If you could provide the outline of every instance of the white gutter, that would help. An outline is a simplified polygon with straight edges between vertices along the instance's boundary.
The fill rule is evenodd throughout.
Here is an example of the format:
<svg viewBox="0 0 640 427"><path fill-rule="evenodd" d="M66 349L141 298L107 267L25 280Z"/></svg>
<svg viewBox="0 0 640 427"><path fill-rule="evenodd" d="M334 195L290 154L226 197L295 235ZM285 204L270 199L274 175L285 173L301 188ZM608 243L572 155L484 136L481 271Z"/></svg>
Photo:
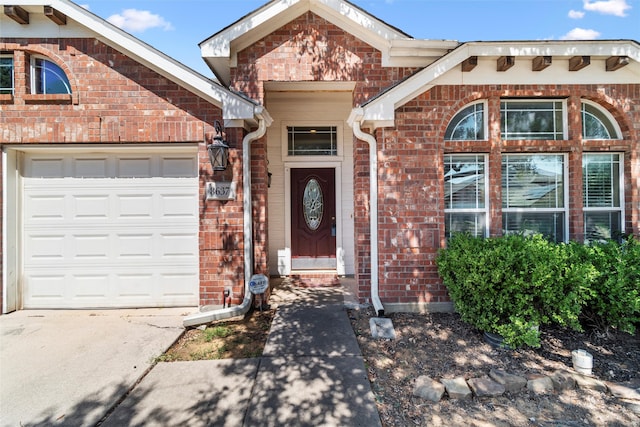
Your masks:
<svg viewBox="0 0 640 427"><path fill-rule="evenodd" d="M243 189L244 231L244 299L240 305L232 307L201 312L185 317L183 321L184 328L197 326L215 321L226 319L233 317L242 316L248 312L251 306L252 300L252 294L249 288L250 280L253 274L253 227L251 181L251 158L250 145L252 141L262 138L266 132L267 126L271 124L272 120L266 111L261 107L256 107L256 112L255 114L259 121L257 130L246 135L243 139Z"/></svg>
<svg viewBox="0 0 640 427"><path fill-rule="evenodd" d="M363 110L360 108L353 110L348 120L348 124L352 127L355 137L368 143L369 147L370 179L370 222L371 272L371 300L377 315L384 316L384 308L379 296L379 278L378 274L379 266L378 243L378 181L377 170L378 166L377 151L377 141L373 135L366 133L361 130L361 121L363 118Z"/></svg>

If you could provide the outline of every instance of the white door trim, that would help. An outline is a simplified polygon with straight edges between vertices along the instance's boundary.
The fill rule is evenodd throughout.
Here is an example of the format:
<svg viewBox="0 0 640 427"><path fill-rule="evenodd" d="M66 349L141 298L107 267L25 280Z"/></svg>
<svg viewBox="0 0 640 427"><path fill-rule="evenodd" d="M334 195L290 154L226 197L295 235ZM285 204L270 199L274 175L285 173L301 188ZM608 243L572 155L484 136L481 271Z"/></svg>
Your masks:
<svg viewBox="0 0 640 427"><path fill-rule="evenodd" d="M286 255L284 275L291 274L291 235L292 231L291 222L291 169L308 168L331 168L335 169L335 197L336 219L336 266L337 274L341 275L345 275L345 263L344 259L342 219L342 163L338 161L329 161L325 162L284 162L285 194L285 239Z"/></svg>

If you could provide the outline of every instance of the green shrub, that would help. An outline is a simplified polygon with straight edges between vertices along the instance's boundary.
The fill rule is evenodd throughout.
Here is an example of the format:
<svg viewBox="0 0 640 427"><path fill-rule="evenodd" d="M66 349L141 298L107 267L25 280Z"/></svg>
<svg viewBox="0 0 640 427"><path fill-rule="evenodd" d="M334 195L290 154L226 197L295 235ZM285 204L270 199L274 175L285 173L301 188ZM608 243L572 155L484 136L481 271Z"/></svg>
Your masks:
<svg viewBox="0 0 640 427"><path fill-rule="evenodd" d="M454 304L462 319L481 330L502 335L509 346L516 347L524 345L540 346L539 326L551 322L580 330L579 316L585 302L589 297L590 286L595 274L593 266L586 261L587 253L583 246L575 243L565 244L554 244L537 235L532 236L512 235L487 239L458 234L449 239L447 248L440 251L437 258L438 270Z"/></svg>
<svg viewBox="0 0 640 427"><path fill-rule="evenodd" d="M594 244L588 247L593 264L598 272L591 288L591 296L583 313L584 318L598 328L605 330L610 327L633 334L640 319L640 241L631 237L619 244L613 241Z"/></svg>

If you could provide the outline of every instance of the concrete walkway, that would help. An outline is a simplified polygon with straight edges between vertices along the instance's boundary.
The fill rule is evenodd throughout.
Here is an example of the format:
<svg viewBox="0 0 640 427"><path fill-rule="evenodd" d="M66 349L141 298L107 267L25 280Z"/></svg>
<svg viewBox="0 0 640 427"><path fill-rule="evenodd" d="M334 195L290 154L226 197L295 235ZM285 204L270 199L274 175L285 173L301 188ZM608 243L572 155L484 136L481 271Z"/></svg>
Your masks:
<svg viewBox="0 0 640 427"><path fill-rule="evenodd" d="M277 310L263 355L260 359L161 363L156 366L105 421L104 426L173 425L198 426L362 426L373 427L381 425L361 353L345 310L345 298L342 287L296 288L285 282L280 284L271 302Z"/></svg>

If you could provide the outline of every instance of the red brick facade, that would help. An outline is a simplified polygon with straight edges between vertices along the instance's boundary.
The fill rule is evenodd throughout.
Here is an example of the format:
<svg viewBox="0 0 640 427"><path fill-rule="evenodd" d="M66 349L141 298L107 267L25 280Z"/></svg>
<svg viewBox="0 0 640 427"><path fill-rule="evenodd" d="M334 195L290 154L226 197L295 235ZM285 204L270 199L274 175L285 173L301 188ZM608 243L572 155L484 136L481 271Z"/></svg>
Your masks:
<svg viewBox="0 0 640 427"><path fill-rule="evenodd" d="M640 109L630 110L627 105L640 105L640 85L586 85L542 87L512 86L498 86L437 86L396 111L396 128L379 132L377 136L380 153L379 195L380 215L380 296L383 302L411 303L416 302L448 302L448 295L438 276L435 261L438 249L445 245L444 212L443 159L444 153L489 153L490 217L490 236L502 235L501 156L505 153L568 153L569 173L569 238L578 241L583 241L582 186L582 152L624 152L625 210L626 231L640 235L639 211L640 193L637 174L632 176L632 164L638 167L640 140L635 124L640 123ZM562 141L503 141L500 137L500 98L507 96L568 98L569 139ZM489 137L487 141L444 141L445 130L454 114L469 103L481 99L488 99ZM621 126L623 140L582 141L580 99L589 99L609 110Z"/></svg>
<svg viewBox="0 0 640 427"><path fill-rule="evenodd" d="M211 179L213 174L206 151L205 135L213 132L215 120L222 120L222 110L173 82L95 39L48 39L18 40L2 39L0 51L13 52L15 75L15 95L0 95L0 127L3 144L113 144L197 143L199 147L200 207L200 305L221 304L224 288L232 288L236 304L243 298L243 272L242 141L245 132L236 129L226 129L226 138L231 146L231 167L217 175L237 180L238 196L234 202L204 201L204 182ZM41 55L54 62L64 70L72 86L73 95L33 95L29 93L29 57L34 54Z"/></svg>
<svg viewBox="0 0 640 427"><path fill-rule="evenodd" d="M395 127L380 128L372 132L377 141L379 242L370 242L369 170L369 147L365 142L353 139L353 235L345 238L355 240L354 263L360 301L366 300L370 292L372 243L379 247L379 294L383 303L440 303L450 301L437 273L435 256L445 243L444 183L444 155L451 153L479 153L488 155L490 236L502 234L501 158L506 153L566 153L568 158L569 216L569 238L583 241L582 182L582 153L606 151L624 153L625 226L628 231L640 236L640 84L598 85L493 85L437 85L395 110ZM200 192L199 229L200 306L221 304L225 288L232 291L232 303L237 304L243 299L244 265L244 228L242 142L247 132L241 128L226 128L226 139L231 146L231 165L226 171L213 173L207 157L205 140L213 131L214 121L222 121L222 109L96 39L2 39L0 51L14 53L15 95L0 95L0 132L2 144L108 144L198 144ZM353 82L352 106L359 106L417 72L416 68L382 67L383 53L314 13L307 12L237 54L237 66L231 68L231 87L264 104L266 82ZM567 99L569 139L560 141L502 141L500 134L500 102L503 97ZM267 158L268 140L264 137L251 143L251 159L254 273L269 274ZM445 130L454 115L468 103L486 99L489 134L486 141L444 141ZM30 95L29 59L33 55L45 56L63 69L70 81L73 95ZM622 140L582 141L581 103L583 99L595 102L614 116L622 131ZM205 183L215 178L237 182L237 198L232 201L207 201L204 195Z"/></svg>

